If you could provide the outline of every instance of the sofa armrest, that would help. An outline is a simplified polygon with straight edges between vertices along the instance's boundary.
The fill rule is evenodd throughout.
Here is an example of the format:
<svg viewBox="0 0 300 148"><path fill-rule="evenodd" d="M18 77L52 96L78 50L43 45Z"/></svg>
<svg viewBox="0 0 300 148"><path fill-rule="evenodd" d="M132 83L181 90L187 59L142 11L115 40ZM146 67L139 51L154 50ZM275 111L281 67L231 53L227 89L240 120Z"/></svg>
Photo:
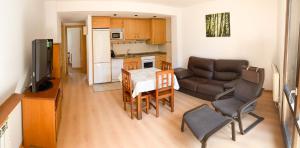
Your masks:
<svg viewBox="0 0 300 148"><path fill-rule="evenodd" d="M174 71L175 74L177 78L177 79L181 80L179 79L184 79L190 77L192 77L194 75L193 72L187 69L181 68L176 68Z"/></svg>
<svg viewBox="0 0 300 148"><path fill-rule="evenodd" d="M234 79L236 80L233 80L224 84L224 88L227 89L234 88L237 83L239 79Z"/></svg>

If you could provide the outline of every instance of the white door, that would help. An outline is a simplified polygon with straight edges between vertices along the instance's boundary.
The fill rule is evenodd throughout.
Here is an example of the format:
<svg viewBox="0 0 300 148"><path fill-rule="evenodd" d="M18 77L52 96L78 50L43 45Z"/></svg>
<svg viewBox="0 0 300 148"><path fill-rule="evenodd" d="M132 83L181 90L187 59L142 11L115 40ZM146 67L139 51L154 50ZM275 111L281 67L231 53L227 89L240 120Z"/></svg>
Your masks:
<svg viewBox="0 0 300 148"><path fill-rule="evenodd" d="M93 32L93 51L94 63L104 63L111 62L111 58L110 43L110 31L107 29L94 29Z"/></svg>
<svg viewBox="0 0 300 148"><path fill-rule="evenodd" d="M71 60L72 68L80 68L81 66L81 42L80 44L81 38L81 28L68 28L67 31L67 38L68 50L71 54Z"/></svg>
<svg viewBox="0 0 300 148"><path fill-rule="evenodd" d="M94 83L102 83L111 82L111 63L96 63L98 64L94 64Z"/></svg>

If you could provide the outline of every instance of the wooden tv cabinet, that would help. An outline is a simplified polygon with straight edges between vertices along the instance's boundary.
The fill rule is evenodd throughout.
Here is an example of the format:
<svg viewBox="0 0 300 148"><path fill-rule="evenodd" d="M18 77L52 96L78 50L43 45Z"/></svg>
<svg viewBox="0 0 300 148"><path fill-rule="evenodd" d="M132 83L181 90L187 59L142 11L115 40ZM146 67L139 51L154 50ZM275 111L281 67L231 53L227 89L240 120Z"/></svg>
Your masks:
<svg viewBox="0 0 300 148"><path fill-rule="evenodd" d="M23 144L24 148L38 147L49 148L56 148L56 144L59 126L60 121L61 117L61 109L62 95L63 97L62 90L62 84L60 83L60 79L55 79L51 81L53 85L49 90L41 91L36 93L32 93L29 89L24 92L22 99L22 104L23 126Z"/></svg>

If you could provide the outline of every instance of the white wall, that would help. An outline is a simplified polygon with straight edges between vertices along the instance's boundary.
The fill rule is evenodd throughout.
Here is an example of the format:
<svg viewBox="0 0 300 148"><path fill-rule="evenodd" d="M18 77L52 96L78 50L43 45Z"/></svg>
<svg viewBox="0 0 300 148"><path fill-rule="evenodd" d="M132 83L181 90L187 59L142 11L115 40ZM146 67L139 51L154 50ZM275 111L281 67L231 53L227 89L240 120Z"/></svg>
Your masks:
<svg viewBox="0 0 300 148"><path fill-rule="evenodd" d="M81 28L68 28L67 31L67 43L68 51L71 53L72 57L72 68L80 68L81 66Z"/></svg>
<svg viewBox="0 0 300 148"><path fill-rule="evenodd" d="M40 0L8 0L0 4L0 10L2 22L0 24L1 31L0 38L0 46L1 44L0 53L0 65L1 69L0 76L0 105L4 102L6 98L14 92L21 93L24 88L28 83L30 79L31 59L31 43L33 39L38 38L42 38L44 35L44 1ZM9 122L9 127L14 133L10 135L11 145L7 148L13 148L17 147L21 144L22 140L21 121L21 112L16 108L13 112L12 118L10 124Z"/></svg>
<svg viewBox="0 0 300 148"><path fill-rule="evenodd" d="M196 56L210 58L220 58L224 59L228 58L241 59L248 59L251 65L265 68L265 74L266 74L264 87L267 89L272 89L272 73L271 64L278 58L278 22L278 2L273 0L242 0L244 1L228 0L222 1L216 0L212 0L209 2L205 2L201 4L185 8L183 11L183 45L184 49L183 56L183 64L186 65L189 57L193 55ZM231 26L231 37L221 37L210 38L206 37L205 19L205 15L215 13L220 13L223 12L230 12Z"/></svg>
<svg viewBox="0 0 300 148"><path fill-rule="evenodd" d="M283 0L279 2L278 7L278 32L277 45L278 47L277 52L277 56L273 61L273 62L278 68L280 75L280 90L283 90L283 82L284 58L285 39L285 35L286 11L286 4L287 4L286 0ZM282 114L281 109L283 104L281 103L280 103L283 98L283 91L281 91L279 95L280 95L279 98L280 98L279 103L280 117Z"/></svg>
<svg viewBox="0 0 300 148"><path fill-rule="evenodd" d="M93 67L93 63L92 58L93 60L92 51L92 17L90 14L87 18L86 22L87 28L86 42L88 43L86 43L87 49L87 72L88 84L91 85L93 84L93 70L92 72Z"/></svg>
<svg viewBox="0 0 300 148"><path fill-rule="evenodd" d="M11 93L16 91L21 92L23 88L23 84L26 83L27 74L28 74L31 68L31 43L33 39L38 38L42 38L44 35L44 20L43 1L39 0L10 0L0 5L0 9L1 17L4 22L0 23L0 28L2 28L0 36L0 42L1 46L0 51L0 65L1 69L0 78L0 104L4 102L3 99L8 97Z"/></svg>

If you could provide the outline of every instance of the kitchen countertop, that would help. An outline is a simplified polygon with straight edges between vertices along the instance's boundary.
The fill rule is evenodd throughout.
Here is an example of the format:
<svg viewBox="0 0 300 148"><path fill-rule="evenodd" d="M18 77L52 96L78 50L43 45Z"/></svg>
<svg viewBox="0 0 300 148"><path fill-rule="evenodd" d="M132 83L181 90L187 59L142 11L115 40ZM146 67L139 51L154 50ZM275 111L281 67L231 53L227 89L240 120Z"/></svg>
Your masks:
<svg viewBox="0 0 300 148"><path fill-rule="evenodd" d="M129 53L128 55L122 54L117 55L114 57L111 58L114 59L118 59L131 58L138 57L149 56L153 56L161 54L164 55L167 53L165 52L147 52L145 53Z"/></svg>

